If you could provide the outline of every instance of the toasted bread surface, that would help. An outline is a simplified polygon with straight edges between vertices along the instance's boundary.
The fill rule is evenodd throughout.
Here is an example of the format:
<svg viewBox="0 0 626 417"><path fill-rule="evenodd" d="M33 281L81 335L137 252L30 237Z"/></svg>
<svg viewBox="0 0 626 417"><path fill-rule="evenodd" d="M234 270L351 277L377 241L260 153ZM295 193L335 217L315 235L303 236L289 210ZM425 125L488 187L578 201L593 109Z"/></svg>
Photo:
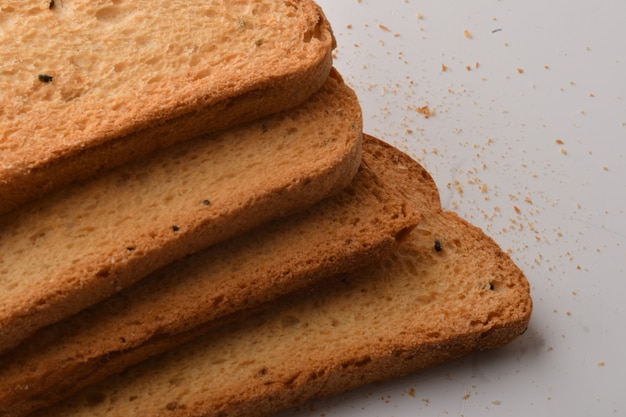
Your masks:
<svg viewBox="0 0 626 417"><path fill-rule="evenodd" d="M264 304L334 274L353 270L360 266L382 259L402 242L419 221L419 214L392 187L379 179L380 174L363 165L351 184L339 194L290 217L278 220L168 266L124 291L68 319L37 332L18 347L0 358L0 415L17 416L54 402L89 384L93 383L132 364L180 344L197 334L236 318L240 320Z"/></svg>
<svg viewBox="0 0 626 417"><path fill-rule="evenodd" d="M278 217L292 213L338 192L350 183L359 168L361 150L361 111L354 92L344 84L339 74L333 71L322 89L299 107L243 126L181 144L103 174L82 184L62 190L0 217L0 350L10 348L39 328L68 316L111 295L148 274L180 258Z"/></svg>
<svg viewBox="0 0 626 417"><path fill-rule="evenodd" d="M90 388L53 408L43 410L42 416L112 416L141 415L164 416L267 416L278 410L301 404L308 399L332 394L371 382L401 375L457 358L479 349L495 348L513 340L527 327L532 307L528 283L522 272L491 238L456 215L442 210L435 184L427 172L407 156L380 141L368 137L365 142L364 164L383 167L385 182L394 183L421 213L422 219L407 242L380 264L349 274L339 274L334 280L298 299L286 297L255 317L225 326L170 352L143 363Z"/></svg>
<svg viewBox="0 0 626 417"><path fill-rule="evenodd" d="M82 0L34 1L11 0L3 2L0 12L0 62L0 214L44 193L152 151L195 136L274 113L299 104L323 85L330 70L334 40L330 26L319 7L310 0L189 2L179 0L118 2Z"/></svg>

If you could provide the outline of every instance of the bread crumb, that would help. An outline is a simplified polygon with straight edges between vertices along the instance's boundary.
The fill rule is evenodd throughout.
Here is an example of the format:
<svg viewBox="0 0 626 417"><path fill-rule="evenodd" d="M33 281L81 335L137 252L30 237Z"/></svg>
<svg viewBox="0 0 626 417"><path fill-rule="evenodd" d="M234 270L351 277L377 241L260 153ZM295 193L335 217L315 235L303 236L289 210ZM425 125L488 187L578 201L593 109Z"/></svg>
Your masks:
<svg viewBox="0 0 626 417"><path fill-rule="evenodd" d="M422 20L423 18L423 14L420 12L418 12L417 15L417 19Z"/></svg>
<svg viewBox="0 0 626 417"><path fill-rule="evenodd" d="M518 66L517 71L520 75L521 74L524 73L524 72L523 68L519 68Z"/></svg>
<svg viewBox="0 0 626 417"><path fill-rule="evenodd" d="M428 118L435 114L434 113L427 105L425 106L424 106L416 108L416 111L420 114L424 116L424 118Z"/></svg>
<svg viewBox="0 0 626 417"><path fill-rule="evenodd" d="M544 69L548 70L549 69L551 68L547 65L544 65Z"/></svg>
<svg viewBox="0 0 626 417"><path fill-rule="evenodd" d="M605 366L605 362L603 361L599 361L597 365L600 367L604 367Z"/></svg>
<svg viewBox="0 0 626 417"><path fill-rule="evenodd" d="M466 29L465 31L464 29L464 34L465 38L472 39L472 34Z"/></svg>
<svg viewBox="0 0 626 417"><path fill-rule="evenodd" d="M469 399L471 395L469 394L471 393L467 393L463 396L463 400L465 400Z"/></svg>
<svg viewBox="0 0 626 417"><path fill-rule="evenodd" d="M559 151L561 154L566 155L567 153L566 149L562 148L560 148Z"/></svg>
<svg viewBox="0 0 626 417"><path fill-rule="evenodd" d="M409 396L414 398L415 396L415 390L414 388L410 388L408 391L408 394Z"/></svg>
<svg viewBox="0 0 626 417"><path fill-rule="evenodd" d="M497 406L501 405L501 401L497 400L495 400L491 402L492 404Z"/></svg>
<svg viewBox="0 0 626 417"><path fill-rule="evenodd" d="M351 24L349 24L345 27L348 29L352 29L353 25Z"/></svg>
<svg viewBox="0 0 626 417"><path fill-rule="evenodd" d="M466 68L467 71L470 71L471 70L471 66L469 65L467 65Z"/></svg>
<svg viewBox="0 0 626 417"><path fill-rule="evenodd" d="M379 24L378 27L382 30L389 32L390 32L390 29L386 26L382 24Z"/></svg>
<svg viewBox="0 0 626 417"><path fill-rule="evenodd" d="M555 142L557 144L562 145L565 143L560 139L556 139Z"/></svg>
<svg viewBox="0 0 626 417"><path fill-rule="evenodd" d="M442 72L446 72L448 69L448 68L445 64L441 64L441 70Z"/></svg>
<svg viewBox="0 0 626 417"><path fill-rule="evenodd" d="M515 206L514 205L514 209L517 214L521 214L521 209L519 207Z"/></svg>

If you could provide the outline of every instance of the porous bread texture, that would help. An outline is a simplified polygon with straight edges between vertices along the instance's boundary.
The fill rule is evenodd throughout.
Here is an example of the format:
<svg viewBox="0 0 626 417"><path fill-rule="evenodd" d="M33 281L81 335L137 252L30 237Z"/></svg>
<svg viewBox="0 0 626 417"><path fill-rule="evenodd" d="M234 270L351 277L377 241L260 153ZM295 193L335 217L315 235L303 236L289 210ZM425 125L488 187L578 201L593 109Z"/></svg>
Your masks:
<svg viewBox="0 0 626 417"><path fill-rule="evenodd" d="M258 229L203 251L169 266L99 304L68 319L39 331L12 351L0 357L0 415L11 417L22 416L42 406L51 404L90 384L152 355L181 344L193 336L236 318L240 320L263 304L334 274L350 271L360 266L380 260L399 245L419 221L419 214L394 191L392 184L386 184L377 177L381 174L362 166L352 183L337 196L327 199L291 217L277 220Z"/></svg>
<svg viewBox="0 0 626 417"><path fill-rule="evenodd" d="M333 394L371 382L405 374L468 354L476 350L494 348L511 341L526 329L532 308L528 282L521 271L491 238L456 215L442 210L435 183L423 168L404 154L372 138L365 139L363 161L367 166L383 166L385 183L395 184L420 212L422 219L406 243L382 263L354 273L338 275L317 291L297 299L287 297L249 320L233 323L83 391L78 395L35 416L63 416L118 417L130 415L172 416L267 416L281 409L301 404L312 398ZM437 241L441 242L441 251L434 249Z"/></svg>
<svg viewBox="0 0 626 417"><path fill-rule="evenodd" d="M189 254L280 216L284 216L338 192L350 183L360 164L362 119L358 99L334 70L321 90L296 109L208 137L202 137L111 171L81 185L63 190L0 217L0 350L6 350L45 325L55 322L111 295L151 272Z"/></svg>
<svg viewBox="0 0 626 417"><path fill-rule="evenodd" d="M334 40L330 26L319 7L310 0L213 1L209 2L169 1L75 0L8 0L0 5L0 164L0 214L44 193L182 140L274 113L298 105L323 85L331 67Z"/></svg>

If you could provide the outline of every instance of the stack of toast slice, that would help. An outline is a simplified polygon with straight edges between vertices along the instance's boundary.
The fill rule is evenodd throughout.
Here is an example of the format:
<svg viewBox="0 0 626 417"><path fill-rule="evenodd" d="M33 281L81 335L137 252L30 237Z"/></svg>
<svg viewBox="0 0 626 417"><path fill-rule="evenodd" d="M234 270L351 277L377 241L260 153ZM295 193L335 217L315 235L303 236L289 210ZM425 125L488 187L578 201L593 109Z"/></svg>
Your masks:
<svg viewBox="0 0 626 417"><path fill-rule="evenodd" d="M310 0L209 3L177 2L136 4L57 0L29 6L18 1L0 11L32 24L27 31L6 18L0 37L17 36L6 49L14 56L0 76L2 114L0 165L0 416L161 416L266 416L305 401L415 371L480 350L503 346L525 331L533 305L525 275L491 238L453 213L442 210L434 180L417 162L384 142L362 133L362 116L357 96L332 67L331 54L336 41L321 9ZM16 46L44 31L59 34L57 39L24 53ZM95 63L94 52L101 53L111 68ZM36 116L45 108L51 113L46 124Z"/></svg>

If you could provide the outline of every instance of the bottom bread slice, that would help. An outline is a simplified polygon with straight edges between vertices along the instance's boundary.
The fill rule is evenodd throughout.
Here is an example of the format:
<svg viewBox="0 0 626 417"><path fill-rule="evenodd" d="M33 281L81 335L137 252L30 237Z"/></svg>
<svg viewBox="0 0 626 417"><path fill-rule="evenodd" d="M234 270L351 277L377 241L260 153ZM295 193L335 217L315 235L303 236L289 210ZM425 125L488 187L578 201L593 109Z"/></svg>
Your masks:
<svg viewBox="0 0 626 417"><path fill-rule="evenodd" d="M420 165L388 145L368 137L364 144L363 164L382 168L385 182L395 184L421 213L422 219L407 242L382 262L354 273L336 275L319 288L297 298L286 297L251 319L235 322L210 332L179 348L145 362L84 391L54 408L43 410L41 416L119 416L140 415L163 416L267 416L276 411L301 404L309 399L333 394L371 382L405 374L463 356L477 350L495 348L511 341L527 328L532 308L529 285L523 273L491 238L453 213L442 210L437 189L431 177Z"/></svg>

